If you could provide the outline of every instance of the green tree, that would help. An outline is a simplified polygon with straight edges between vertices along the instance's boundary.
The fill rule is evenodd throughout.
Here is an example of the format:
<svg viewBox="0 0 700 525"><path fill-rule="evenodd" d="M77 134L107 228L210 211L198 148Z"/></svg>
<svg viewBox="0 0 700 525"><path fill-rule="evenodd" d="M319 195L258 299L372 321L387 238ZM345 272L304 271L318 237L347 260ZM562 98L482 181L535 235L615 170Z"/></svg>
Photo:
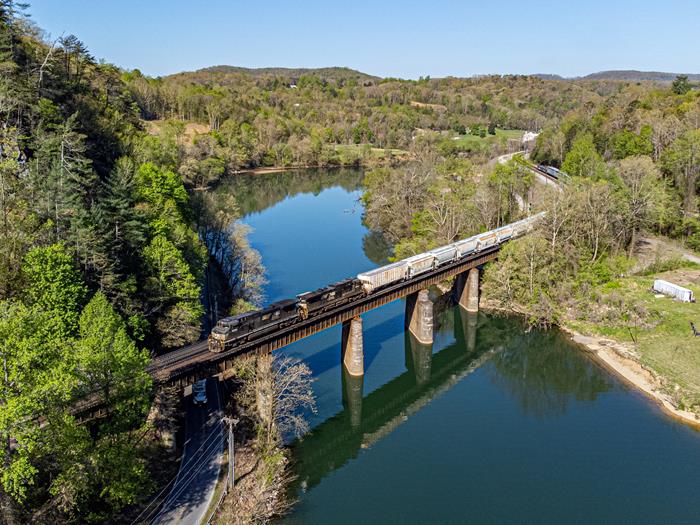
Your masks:
<svg viewBox="0 0 700 525"><path fill-rule="evenodd" d="M616 159L623 159L630 156L651 155L653 151L652 136L652 128L648 125L644 125L638 135L630 131L624 130L614 135L612 139L613 143L613 154Z"/></svg>
<svg viewBox="0 0 700 525"><path fill-rule="evenodd" d="M86 428L80 429L67 412L76 382L71 372L71 362L65 341L56 335L51 316L36 306L29 307L17 302L0 302L0 357L4 371L0 384L0 431L4 452L4 460L0 466L3 489L18 502L24 502L35 495L39 478L46 475L45 469L50 465L51 470L64 468L76 459L74 452L80 450L88 435ZM13 439L18 446L10 446Z"/></svg>
<svg viewBox="0 0 700 525"><path fill-rule="evenodd" d="M150 478L141 451L140 437L145 432L144 419L149 407L152 380L146 368L150 360L147 350L137 348L128 335L125 323L101 292L97 292L83 310L80 316L78 340L74 343L73 358L75 363L73 372L81 396L100 395L108 416L99 423L93 433L93 438L83 451L83 456L75 465L62 471L51 491L63 501L64 506L77 509L91 521L101 521L119 509L138 500L144 489L149 488Z"/></svg>
<svg viewBox="0 0 700 525"><path fill-rule="evenodd" d="M692 87L688 79L688 75L678 75L672 83L672 92L678 95L683 95L690 91Z"/></svg>
<svg viewBox="0 0 700 525"><path fill-rule="evenodd" d="M52 315L50 321L60 337L67 337L76 331L80 309L86 296L87 290L71 256L62 244L55 244L50 246L34 248L28 252L24 259L23 272L26 282L26 299L29 304L35 306Z"/></svg>
<svg viewBox="0 0 700 525"><path fill-rule="evenodd" d="M577 136L572 145L571 149L567 154L562 165L562 170L572 176L585 177L596 179L603 177L605 173L605 166L603 161L594 144L592 135L588 133L584 133Z"/></svg>
<svg viewBox="0 0 700 525"><path fill-rule="evenodd" d="M157 327L164 346L173 347L192 342L198 338L203 310L199 300L200 289L183 256L171 242L163 235L157 235L144 250L144 256L149 272L147 287L149 299L154 310L160 312L161 316L158 321Z"/></svg>

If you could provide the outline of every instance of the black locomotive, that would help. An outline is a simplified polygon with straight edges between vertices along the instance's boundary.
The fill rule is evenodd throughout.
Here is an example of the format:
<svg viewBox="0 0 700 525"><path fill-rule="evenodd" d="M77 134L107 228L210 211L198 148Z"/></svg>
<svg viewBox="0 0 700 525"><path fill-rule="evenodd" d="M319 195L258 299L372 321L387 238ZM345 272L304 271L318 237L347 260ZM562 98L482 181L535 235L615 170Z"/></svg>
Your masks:
<svg viewBox="0 0 700 525"><path fill-rule="evenodd" d="M210 334L208 340L209 349L213 352L220 352L229 347L235 346L249 340L252 336L259 337L279 330L347 304L357 297L364 294L364 289L358 279L347 279L331 285L298 295L296 299L287 299L276 302L263 309L220 319Z"/></svg>

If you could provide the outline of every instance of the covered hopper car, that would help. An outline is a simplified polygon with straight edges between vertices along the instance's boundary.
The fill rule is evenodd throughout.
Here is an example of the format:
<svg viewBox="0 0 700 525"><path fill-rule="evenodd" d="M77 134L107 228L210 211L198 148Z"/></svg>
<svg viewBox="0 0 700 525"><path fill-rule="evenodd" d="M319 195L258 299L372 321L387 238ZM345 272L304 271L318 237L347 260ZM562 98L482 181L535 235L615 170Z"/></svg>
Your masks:
<svg viewBox="0 0 700 525"><path fill-rule="evenodd" d="M248 312L220 319L208 337L209 349L213 352L220 352L230 347L234 347L254 338L266 335L315 317L350 303L363 296L374 293L378 290L452 263L460 259L520 236L531 230L535 222L544 216L543 212L505 226L451 243L418 255L358 274L356 278L347 279L318 289L300 294L295 298L278 301L261 310Z"/></svg>

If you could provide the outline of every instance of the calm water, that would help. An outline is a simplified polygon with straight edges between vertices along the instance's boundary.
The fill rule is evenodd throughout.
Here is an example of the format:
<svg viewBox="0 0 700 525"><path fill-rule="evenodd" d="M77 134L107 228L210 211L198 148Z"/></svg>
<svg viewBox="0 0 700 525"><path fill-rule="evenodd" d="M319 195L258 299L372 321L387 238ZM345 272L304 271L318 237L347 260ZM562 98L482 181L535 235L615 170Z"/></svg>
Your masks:
<svg viewBox="0 0 700 525"><path fill-rule="evenodd" d="M300 500L285 524L436 523L700 523L700 435L663 415L657 408L592 363L558 331L526 333L518 319L467 315L457 307L439 310L434 345L422 346L403 332L404 302L398 301L364 315L365 377L359 380L344 376L340 365L340 330L338 326L288 347L285 351L304 359L314 372L319 413L312 418L313 431L293 447L298 479L293 489ZM235 191L253 231L250 242L260 251L268 271L267 302L290 296L372 268L387 256L382 241L361 224L360 172L355 170L297 172L239 177L221 190Z"/></svg>

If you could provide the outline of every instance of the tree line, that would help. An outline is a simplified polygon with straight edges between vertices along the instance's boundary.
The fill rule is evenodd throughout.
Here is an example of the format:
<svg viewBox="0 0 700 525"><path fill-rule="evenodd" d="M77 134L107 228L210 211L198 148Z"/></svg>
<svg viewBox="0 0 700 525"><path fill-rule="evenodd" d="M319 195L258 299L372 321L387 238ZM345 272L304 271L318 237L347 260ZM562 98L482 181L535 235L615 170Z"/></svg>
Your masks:
<svg viewBox="0 0 700 525"><path fill-rule="evenodd" d="M154 488L147 453L153 442L153 428L145 422L152 392L150 377L146 371L152 352L180 346L199 338L203 310L199 295L208 252L198 236L191 200L175 163L166 157L167 145L146 133L140 121L140 109L116 66L98 63L79 39L70 35L48 43L14 0L0 0L0 279L0 359L4 370L0 383L0 434L4 453L0 473L4 518L7 522L104 521L127 506L138 502ZM92 395L102 396L108 417L80 425L72 412L77 401Z"/></svg>

